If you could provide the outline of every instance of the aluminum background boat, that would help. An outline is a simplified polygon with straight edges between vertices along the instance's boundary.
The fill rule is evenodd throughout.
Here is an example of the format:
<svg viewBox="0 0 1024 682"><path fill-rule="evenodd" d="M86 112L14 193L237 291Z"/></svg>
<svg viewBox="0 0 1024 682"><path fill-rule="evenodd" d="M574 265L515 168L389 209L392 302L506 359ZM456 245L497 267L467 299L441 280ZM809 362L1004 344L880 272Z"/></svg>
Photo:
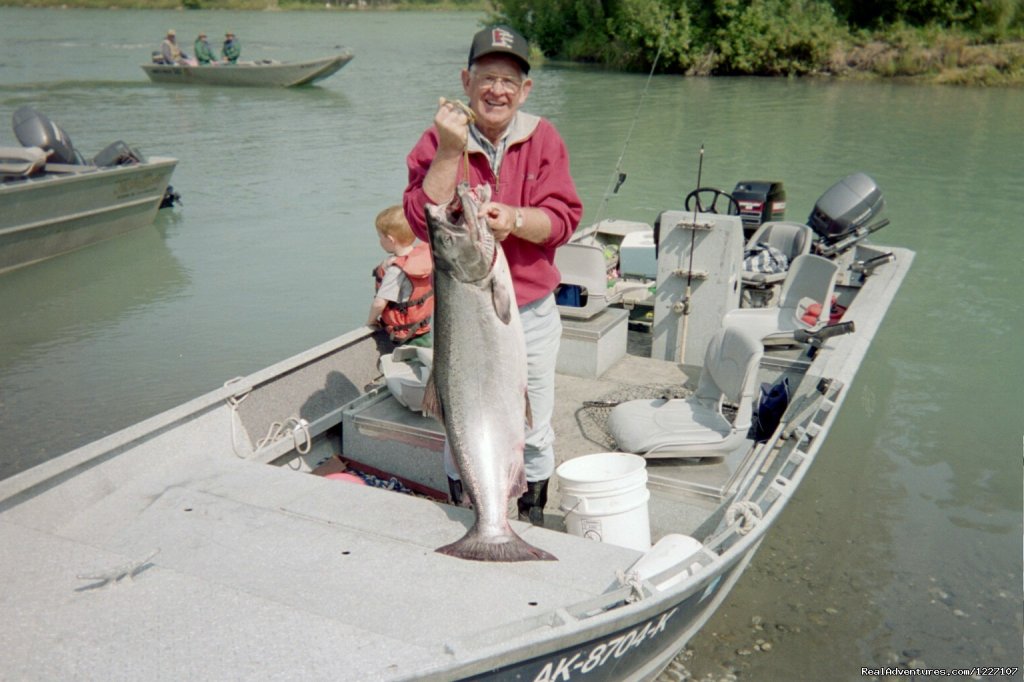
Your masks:
<svg viewBox="0 0 1024 682"><path fill-rule="evenodd" d="M225 64L197 66L158 64L144 64L140 66L154 83L199 84L225 86L264 86L291 87L305 85L323 80L337 72L354 57L351 53L344 53L336 56L297 62L281 62L267 61L241 62L231 65Z"/></svg>
<svg viewBox="0 0 1024 682"><path fill-rule="evenodd" d="M108 167L85 165L48 164L43 174L0 182L0 272L68 252L152 223L161 204L177 160L172 158L154 156L142 163Z"/></svg>

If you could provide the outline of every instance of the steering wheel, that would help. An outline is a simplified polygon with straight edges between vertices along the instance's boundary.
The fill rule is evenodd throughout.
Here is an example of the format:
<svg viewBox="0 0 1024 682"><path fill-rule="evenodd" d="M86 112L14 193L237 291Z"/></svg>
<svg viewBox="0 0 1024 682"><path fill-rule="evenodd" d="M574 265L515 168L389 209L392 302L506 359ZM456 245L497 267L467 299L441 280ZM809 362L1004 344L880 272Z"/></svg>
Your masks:
<svg viewBox="0 0 1024 682"><path fill-rule="evenodd" d="M726 203L725 209L725 215L740 215L740 208L738 202L732 195L720 189L709 187L699 187L686 195L684 203L685 211L693 210L692 203L696 202L696 210L716 214L720 213L717 206L719 199L724 199Z"/></svg>

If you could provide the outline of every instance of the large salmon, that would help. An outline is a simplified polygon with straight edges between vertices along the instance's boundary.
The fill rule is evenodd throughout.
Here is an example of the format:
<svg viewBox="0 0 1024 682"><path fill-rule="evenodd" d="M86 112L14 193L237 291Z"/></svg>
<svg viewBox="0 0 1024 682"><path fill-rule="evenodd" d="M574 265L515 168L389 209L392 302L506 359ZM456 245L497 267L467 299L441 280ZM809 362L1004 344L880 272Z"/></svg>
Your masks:
<svg viewBox="0 0 1024 682"><path fill-rule="evenodd" d="M438 548L438 552L461 558L485 561L555 560L552 555L525 542L512 530L507 517L509 499L526 491L523 457L525 426L529 419L525 344L507 262L500 246L478 214L479 206L490 199L490 186L484 185L472 189L464 182L457 188L457 197L447 206L427 205L426 216L434 265L433 367L423 406L443 423L450 448L477 517L474 526L458 542Z"/></svg>

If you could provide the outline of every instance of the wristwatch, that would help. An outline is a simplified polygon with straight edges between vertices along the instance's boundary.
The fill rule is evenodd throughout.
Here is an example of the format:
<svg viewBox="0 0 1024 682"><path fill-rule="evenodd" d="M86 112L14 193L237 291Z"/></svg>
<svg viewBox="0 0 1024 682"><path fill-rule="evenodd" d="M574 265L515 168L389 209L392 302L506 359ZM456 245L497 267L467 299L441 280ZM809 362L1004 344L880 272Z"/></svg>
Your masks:
<svg viewBox="0 0 1024 682"><path fill-rule="evenodd" d="M523 227L524 223L524 217L522 211L516 208L514 216L515 216L514 225L512 232L515 233Z"/></svg>

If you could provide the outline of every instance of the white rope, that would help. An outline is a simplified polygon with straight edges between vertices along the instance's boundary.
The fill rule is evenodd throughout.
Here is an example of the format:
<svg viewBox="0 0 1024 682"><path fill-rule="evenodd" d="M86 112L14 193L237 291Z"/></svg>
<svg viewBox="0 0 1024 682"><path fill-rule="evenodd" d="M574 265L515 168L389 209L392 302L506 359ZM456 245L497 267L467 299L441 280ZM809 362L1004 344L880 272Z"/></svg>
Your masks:
<svg viewBox="0 0 1024 682"><path fill-rule="evenodd" d="M295 446L296 451L300 454L307 454L311 451L312 439L307 420L296 417L290 417L284 423L275 421L268 428L267 434L256 443L255 451L260 450L284 437L286 433L291 433ZM230 414L231 424L231 440L232 448L238 458L246 458L248 455L238 451L237 424L241 420L237 413L238 407L251 393L251 387L247 387L244 392L229 396L225 399L231 410ZM228 387L243 380L243 377L236 377L225 382L223 387Z"/></svg>
<svg viewBox="0 0 1024 682"><path fill-rule="evenodd" d="M248 387L243 393L227 396L226 401L230 408L229 418L231 422L231 443L233 451L237 457L244 459L248 455L239 452L237 445L237 430L236 423L240 421L240 417L237 414L238 407L248 396L251 392L251 387ZM228 387L234 384L241 382L244 378L239 376L228 380L224 383L224 387Z"/></svg>
<svg viewBox="0 0 1024 682"><path fill-rule="evenodd" d="M726 510L726 522L730 527L734 527L740 535L746 535L755 527L762 517L762 510L757 504L749 500L744 500L733 504Z"/></svg>
<svg viewBox="0 0 1024 682"><path fill-rule="evenodd" d="M631 593L626 599L627 603L634 603L643 599L645 595L639 575L636 571L631 571L627 573L621 570L616 570L616 576L620 586L631 588Z"/></svg>
<svg viewBox="0 0 1024 682"><path fill-rule="evenodd" d="M256 443L256 450L258 451L284 437L286 433L291 433L298 454L307 454L311 448L311 435L308 428L309 424L305 419L290 417L283 423L275 421L269 426L267 434Z"/></svg>

